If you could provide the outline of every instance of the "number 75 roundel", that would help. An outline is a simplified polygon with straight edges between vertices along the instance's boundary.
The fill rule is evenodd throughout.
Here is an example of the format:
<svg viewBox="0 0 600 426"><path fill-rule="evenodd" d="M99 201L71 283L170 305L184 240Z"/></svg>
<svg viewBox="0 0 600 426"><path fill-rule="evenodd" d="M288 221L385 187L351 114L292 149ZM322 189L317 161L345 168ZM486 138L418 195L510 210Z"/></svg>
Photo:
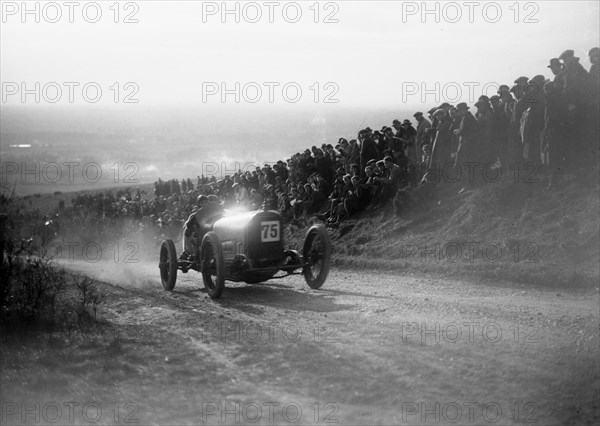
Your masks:
<svg viewBox="0 0 600 426"><path fill-rule="evenodd" d="M280 240L280 221L262 221L261 224L261 242L274 242Z"/></svg>

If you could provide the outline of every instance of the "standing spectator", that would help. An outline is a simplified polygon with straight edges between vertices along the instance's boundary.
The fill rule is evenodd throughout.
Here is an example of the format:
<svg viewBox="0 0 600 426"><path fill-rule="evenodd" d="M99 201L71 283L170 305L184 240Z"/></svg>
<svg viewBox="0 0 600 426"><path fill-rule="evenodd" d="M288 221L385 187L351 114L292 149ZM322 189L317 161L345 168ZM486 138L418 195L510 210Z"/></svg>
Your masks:
<svg viewBox="0 0 600 426"><path fill-rule="evenodd" d="M430 140L429 135L427 131L431 127L431 123L426 119L424 117L422 112L416 112L413 116L417 121L418 123L416 131L416 145L418 150L422 150L423 144L429 144Z"/></svg>
<svg viewBox="0 0 600 426"><path fill-rule="evenodd" d="M398 119L394 119L392 123L392 126L396 131L395 135L396 137L401 139L402 137L402 124Z"/></svg>
<svg viewBox="0 0 600 426"><path fill-rule="evenodd" d="M521 122L524 114L527 109L526 89L528 81L529 81L527 77L520 77L515 81L515 85L510 90L515 94L516 100L512 112L511 119L509 125L509 141L508 156L511 161L521 163L523 159L522 153L523 153L521 130Z"/></svg>
<svg viewBox="0 0 600 426"><path fill-rule="evenodd" d="M438 171L444 170L446 166L451 160L451 143L452 135L451 130L452 122L443 109L439 109L434 112L438 128L437 127L436 136L432 147L431 148L430 163L428 164L428 168Z"/></svg>
<svg viewBox="0 0 600 426"><path fill-rule="evenodd" d="M538 164L541 162L541 135L544 128L544 113L545 109L544 94L544 86L545 78L541 75L537 75L528 82L526 100L528 107L528 113L524 124L523 135L523 157L526 161Z"/></svg>
<svg viewBox="0 0 600 426"><path fill-rule="evenodd" d="M456 165L459 169L464 182L475 183L471 181L472 177L466 172L470 169L465 166L469 163L478 163L480 159L480 152L479 131L477 121L470 111L466 103L462 102L456 106L458 112L461 118L461 123L459 129L454 130L454 134L459 136L459 145L456 158Z"/></svg>
<svg viewBox="0 0 600 426"><path fill-rule="evenodd" d="M383 158L382 154L385 149L386 149L387 145L384 141L384 138L382 133L378 131L375 131L373 135L373 140L377 149L378 154L378 158ZM384 131L385 129L386 128L381 129Z"/></svg>
<svg viewBox="0 0 600 426"><path fill-rule="evenodd" d="M499 109L502 109L505 115L508 122L510 121L514 107L515 101L514 97L513 97L509 87L506 85L501 85L498 90L498 95L500 99Z"/></svg>
<svg viewBox="0 0 600 426"><path fill-rule="evenodd" d="M563 81L563 98L567 106L567 113L566 132L569 137L569 156L570 162L569 166L574 169L580 169L585 162L589 160L589 149L586 149L586 117L589 112L590 101L589 84L589 75L579 62L579 58L575 57L573 50L566 50L558 58L563 61L564 66Z"/></svg>
<svg viewBox="0 0 600 426"><path fill-rule="evenodd" d="M453 132L461 127L460 126L462 119L455 106L449 109L449 115L452 124L450 129L452 138L451 139L451 157L455 162L459 144L459 136ZM429 130L434 130L433 128Z"/></svg>
<svg viewBox="0 0 600 426"><path fill-rule="evenodd" d="M483 164L495 163L495 157L492 146L493 142L495 128L494 123L494 117L492 113L490 103L482 99L478 101L475 105L477 109L477 122L480 132L480 158Z"/></svg>
<svg viewBox="0 0 600 426"><path fill-rule="evenodd" d="M552 58L549 65L547 66L551 71L555 77L554 78L554 89L562 91L563 85L563 79L564 69L563 65L558 58Z"/></svg>
<svg viewBox="0 0 600 426"><path fill-rule="evenodd" d="M548 82L544 85L545 97L545 111L544 128L542 136L542 146L541 151L543 163L547 166L550 172L550 181L547 189L551 189L556 185L558 176L565 166L567 153L567 144L568 140L565 134L565 127L567 115L567 110L566 105L561 98L561 91L560 86L557 88L554 82Z"/></svg>
<svg viewBox="0 0 600 426"><path fill-rule="evenodd" d="M508 144L508 131L509 119L505 113L500 96L496 95L490 97L491 111L492 111L494 127L492 136L490 156L496 163L496 168L506 165L506 156L505 156Z"/></svg>
<svg viewBox="0 0 600 426"><path fill-rule="evenodd" d="M361 163L360 162L360 148L356 139L351 139L349 142L347 154L347 164Z"/></svg>
<svg viewBox="0 0 600 426"><path fill-rule="evenodd" d="M401 137L405 144L405 154L409 159L412 163L416 164L418 161L418 156L416 144L416 140L417 132L410 121L411 120L405 119L401 126Z"/></svg>
<svg viewBox="0 0 600 426"><path fill-rule="evenodd" d="M403 144L401 139L394 135L392 128L386 127L385 134L384 132L386 143L387 148L392 156L394 152L403 151Z"/></svg>
<svg viewBox="0 0 600 426"><path fill-rule="evenodd" d="M375 144L370 135L370 129L368 128L358 133L358 137L361 142L360 159L360 170L363 170L369 160L374 159L378 159L378 155L377 148Z"/></svg>

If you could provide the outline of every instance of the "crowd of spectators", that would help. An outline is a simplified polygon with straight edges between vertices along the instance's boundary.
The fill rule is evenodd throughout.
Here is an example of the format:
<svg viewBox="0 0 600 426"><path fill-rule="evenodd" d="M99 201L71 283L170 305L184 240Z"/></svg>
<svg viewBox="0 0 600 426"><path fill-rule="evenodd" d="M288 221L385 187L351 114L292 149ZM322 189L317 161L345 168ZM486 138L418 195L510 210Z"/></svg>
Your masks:
<svg viewBox="0 0 600 426"><path fill-rule="evenodd" d="M145 194L138 190L78 195L69 207L60 206L63 216L87 229L98 223L129 217L140 226L157 226L178 236L182 224L194 210L198 195L217 195L226 208L278 210L287 223L302 225L310 218L316 217L333 227L362 211L375 211L391 203L399 191L405 193L411 188L445 182L457 183L459 192L486 182L485 176L497 176L510 167L531 166L541 175L547 175L548 191L560 184L561 176L568 174L588 181L597 177L599 148L598 118L600 49L594 48L588 52L592 68L587 72L571 49L548 61L553 77L550 81L540 74L530 78L518 77L512 86L502 84L494 96L481 96L474 105L475 115L464 101L455 105L444 103L427 111L414 113L415 125L408 119L396 119L378 131L367 127L359 131L356 138L339 138L337 145L323 144L292 155L289 159L228 175L218 180L216 176L154 182L154 194Z"/></svg>

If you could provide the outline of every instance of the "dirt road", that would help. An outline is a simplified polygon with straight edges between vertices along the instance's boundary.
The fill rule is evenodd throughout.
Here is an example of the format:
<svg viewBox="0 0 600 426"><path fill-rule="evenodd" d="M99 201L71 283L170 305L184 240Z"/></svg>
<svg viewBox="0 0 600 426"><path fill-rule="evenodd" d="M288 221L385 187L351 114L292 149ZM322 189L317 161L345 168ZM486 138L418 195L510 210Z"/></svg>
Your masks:
<svg viewBox="0 0 600 426"><path fill-rule="evenodd" d="M34 366L13 375L3 373L4 389L9 387L15 401L42 401L42 409L49 401L81 401L74 414L89 400L103 410L100 417L84 414L98 423L121 424L136 420L140 423L197 424L441 424L599 424L599 290L545 290L511 284L451 281L438 277L332 271L322 290L312 291L299 276L254 286L229 283L221 300L214 302L206 296L199 273L179 274L175 292L163 292L155 263L136 264L117 271L114 264L70 263L69 267L110 282L100 287L107 296L101 315L119 327L119 343L106 350L92 344L75 354L62 347L60 362L42 353ZM37 382L36 394L22 392L19 383Z"/></svg>

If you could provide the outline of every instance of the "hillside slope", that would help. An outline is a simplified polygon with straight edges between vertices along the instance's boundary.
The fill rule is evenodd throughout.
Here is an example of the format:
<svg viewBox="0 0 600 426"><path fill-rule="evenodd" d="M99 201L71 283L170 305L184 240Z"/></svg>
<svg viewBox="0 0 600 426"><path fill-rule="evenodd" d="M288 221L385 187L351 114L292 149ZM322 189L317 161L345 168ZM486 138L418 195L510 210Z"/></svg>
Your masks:
<svg viewBox="0 0 600 426"><path fill-rule="evenodd" d="M335 264L342 266L426 272L442 272L450 275L505 279L519 283L530 283L548 286L567 284L572 285L598 285L599 269L599 187L597 182L584 183L569 176L558 188L546 192L547 181L542 179L532 183L514 182L509 178L458 193L461 187L447 183L420 187L404 194L396 217L390 204L382 211L349 221L332 232Z"/></svg>

